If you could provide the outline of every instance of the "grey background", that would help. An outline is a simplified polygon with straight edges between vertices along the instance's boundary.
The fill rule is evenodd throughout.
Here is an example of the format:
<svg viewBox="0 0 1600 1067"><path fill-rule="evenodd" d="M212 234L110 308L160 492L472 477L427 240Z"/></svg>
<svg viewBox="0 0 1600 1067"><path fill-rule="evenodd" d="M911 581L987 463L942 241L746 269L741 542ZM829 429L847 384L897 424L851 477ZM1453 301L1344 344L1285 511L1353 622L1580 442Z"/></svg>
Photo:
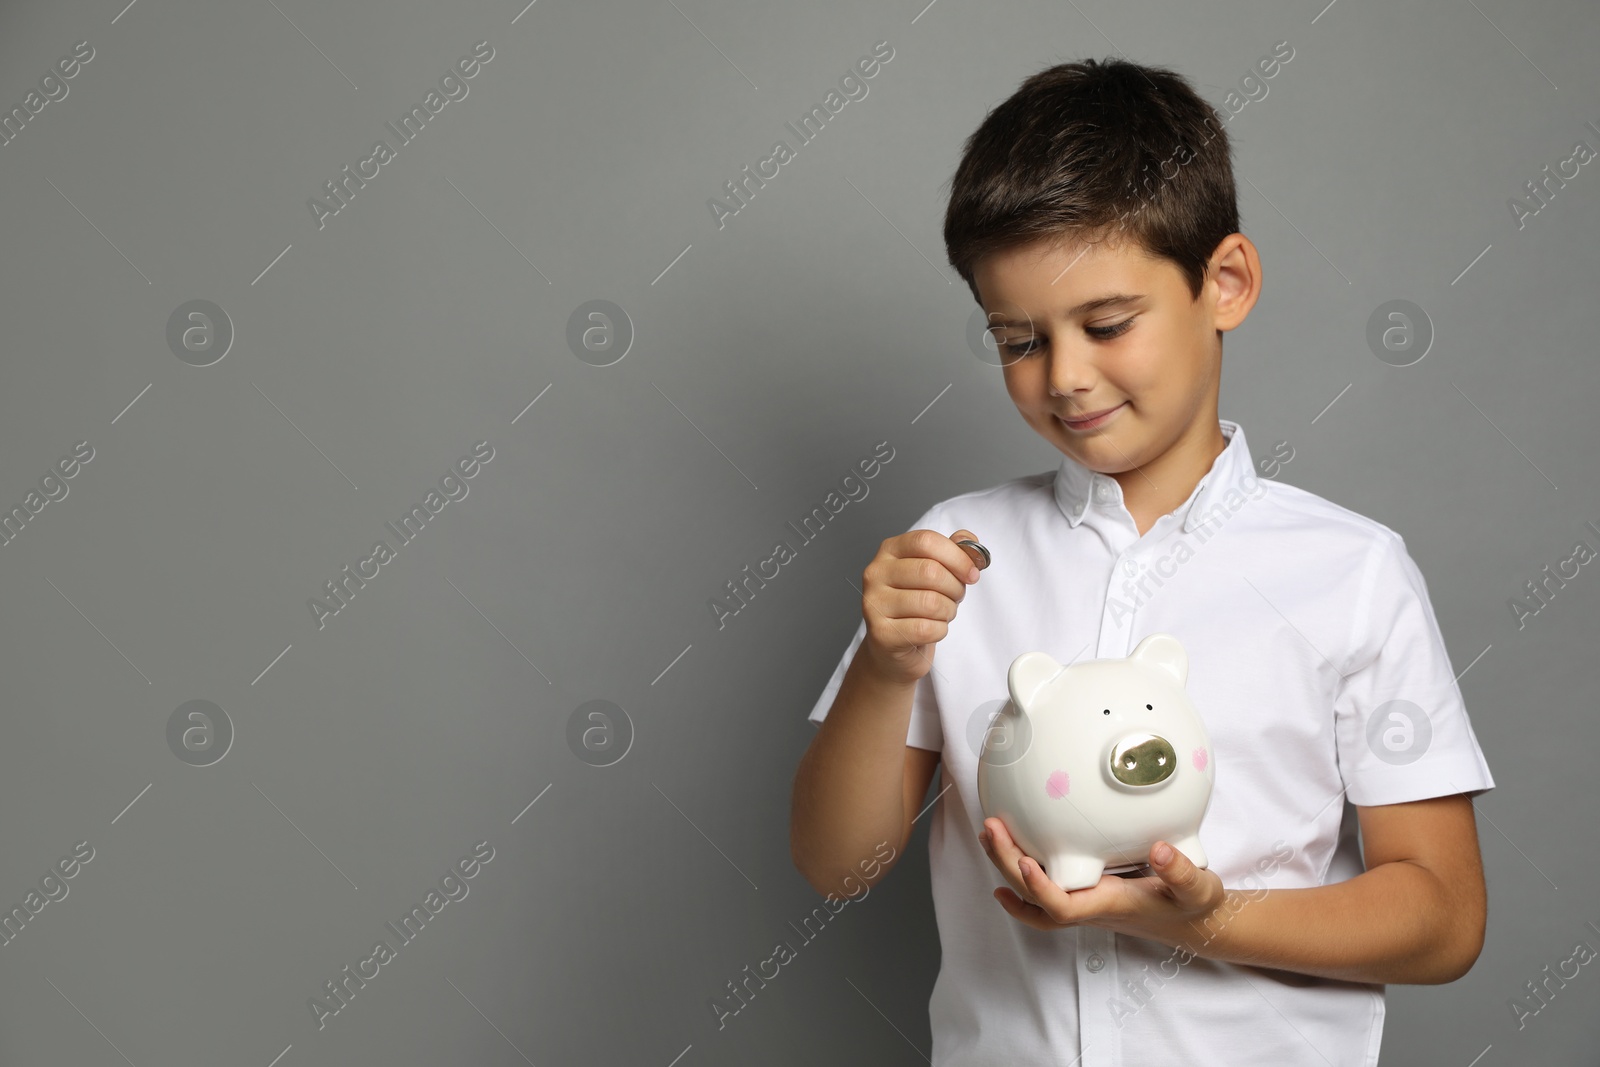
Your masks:
<svg viewBox="0 0 1600 1067"><path fill-rule="evenodd" d="M1216 105L1282 39L1296 55L1231 122L1245 230L1264 256L1263 300L1226 343L1221 413L1243 423L1258 458L1287 441L1295 456L1277 475L1399 530L1424 573L1497 787L1477 803L1491 901L1488 943L1474 971L1448 987L1390 987L1385 1063L1595 1064L1600 977L1590 965L1519 1032L1507 1002L1581 940L1598 947L1594 677L1600 582L1589 566L1521 630L1507 604L1600 521L1595 361L1596 165L1588 165L1519 231L1506 202L1600 123L1593 5L1430 0L1394 4L824 3L345 3L8 2L0 13L0 108L10 110L82 39L96 55L0 154L1 507L9 511L80 440L96 455L0 554L7 698L0 766L0 905L9 910L81 839L96 855L0 954L0 1062L8 1064L923 1063L937 954L922 819L908 859L719 1031L707 1004L818 903L787 855L789 781L814 728L804 718L860 618L854 583L875 549L936 500L1058 464L964 340L973 303L941 251L943 202L962 139L1028 74L1057 61L1112 54L1177 68ZM885 438L897 456L828 530L720 631L706 602ZM306 1003L483 839L496 854L423 932L321 1031ZM306 205L482 39L496 55L452 102L320 231ZM880 40L895 50L868 88L719 231L706 202L770 147ZM482 439L496 457L321 630L306 605ZM1368 316L1392 298L1423 307L1437 334L1424 360L1394 368L1367 348ZM167 347L168 316L194 298L220 304L237 334L225 359L196 368ZM625 359L596 368L566 345L568 317L595 298L623 307L637 335ZM219 704L236 733L224 759L192 767L167 746L167 721L190 699ZM574 710L597 698L625 709L635 735L619 763L588 766L566 742Z"/></svg>

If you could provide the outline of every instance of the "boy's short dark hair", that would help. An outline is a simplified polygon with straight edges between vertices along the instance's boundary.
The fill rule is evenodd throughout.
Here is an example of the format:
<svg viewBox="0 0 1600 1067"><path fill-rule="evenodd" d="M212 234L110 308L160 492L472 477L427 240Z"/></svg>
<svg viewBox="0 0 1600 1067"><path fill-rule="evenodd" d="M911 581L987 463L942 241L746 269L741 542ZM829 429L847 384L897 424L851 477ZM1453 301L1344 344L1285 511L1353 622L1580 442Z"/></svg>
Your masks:
<svg viewBox="0 0 1600 1067"><path fill-rule="evenodd" d="M978 299L973 267L985 255L1046 238L1070 238L1087 242L1134 240L1149 253L1169 259L1182 271L1194 298L1199 296L1211 253L1223 238L1240 229L1230 143L1215 110L1175 71L1109 58L1056 65L1028 77L1013 95L992 110L966 142L953 180L943 231L949 260Z"/></svg>

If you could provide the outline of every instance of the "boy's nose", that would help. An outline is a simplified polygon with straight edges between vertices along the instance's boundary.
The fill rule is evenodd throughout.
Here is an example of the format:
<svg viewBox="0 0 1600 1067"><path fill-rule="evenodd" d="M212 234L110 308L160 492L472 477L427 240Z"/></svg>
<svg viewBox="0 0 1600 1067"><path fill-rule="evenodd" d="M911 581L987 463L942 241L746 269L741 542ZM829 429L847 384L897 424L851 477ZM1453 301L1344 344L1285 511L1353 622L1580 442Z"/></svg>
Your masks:
<svg viewBox="0 0 1600 1067"><path fill-rule="evenodd" d="M1110 758L1110 770L1117 781L1126 785L1140 787L1156 785L1168 779L1176 768L1177 762L1174 749L1166 739L1149 733L1137 733L1124 736L1113 746Z"/></svg>
<svg viewBox="0 0 1600 1067"><path fill-rule="evenodd" d="M1083 356L1064 351L1054 346L1048 356L1049 361L1046 374L1048 392L1053 398L1064 397L1072 393L1092 389L1096 376L1090 367L1089 361Z"/></svg>

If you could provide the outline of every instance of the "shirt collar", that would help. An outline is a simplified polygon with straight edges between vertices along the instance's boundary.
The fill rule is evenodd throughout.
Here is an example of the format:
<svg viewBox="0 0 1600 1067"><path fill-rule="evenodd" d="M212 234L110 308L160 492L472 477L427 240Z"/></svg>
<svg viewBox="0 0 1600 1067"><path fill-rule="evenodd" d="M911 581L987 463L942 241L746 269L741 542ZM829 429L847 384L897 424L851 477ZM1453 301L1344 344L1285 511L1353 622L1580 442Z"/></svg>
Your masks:
<svg viewBox="0 0 1600 1067"><path fill-rule="evenodd" d="M1234 421L1219 418L1219 426L1228 443L1186 501L1173 510L1181 518L1184 532L1192 532L1229 489L1242 489L1245 482L1254 472L1242 426ZM1122 507L1122 491L1119 483L1111 476L1092 471L1070 457L1064 457L1055 477L1054 492L1057 505L1073 527L1078 527L1091 503L1110 510Z"/></svg>

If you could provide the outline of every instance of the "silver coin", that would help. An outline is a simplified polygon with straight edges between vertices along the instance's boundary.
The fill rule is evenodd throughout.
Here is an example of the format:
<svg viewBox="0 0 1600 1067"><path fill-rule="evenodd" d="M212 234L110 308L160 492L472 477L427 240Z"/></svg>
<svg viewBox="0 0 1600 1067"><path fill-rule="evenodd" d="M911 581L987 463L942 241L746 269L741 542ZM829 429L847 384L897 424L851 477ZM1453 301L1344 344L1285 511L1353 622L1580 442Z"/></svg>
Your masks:
<svg viewBox="0 0 1600 1067"><path fill-rule="evenodd" d="M986 569L992 561L991 555L988 549L978 542L970 539L964 539L957 542L958 545L969 550L974 550L981 555L981 560L974 558L975 565L981 570Z"/></svg>

